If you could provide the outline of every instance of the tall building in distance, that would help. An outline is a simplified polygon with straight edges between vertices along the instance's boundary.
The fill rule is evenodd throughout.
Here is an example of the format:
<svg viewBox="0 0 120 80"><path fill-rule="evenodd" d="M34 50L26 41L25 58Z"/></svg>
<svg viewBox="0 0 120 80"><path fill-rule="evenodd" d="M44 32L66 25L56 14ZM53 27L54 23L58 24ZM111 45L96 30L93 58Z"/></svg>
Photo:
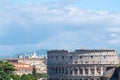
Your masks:
<svg viewBox="0 0 120 80"><path fill-rule="evenodd" d="M81 49L77 50L73 51L75 52L70 52L67 50L51 50L47 52L48 59L47 60L47 70L50 77L49 80L100 80L100 78L104 73L105 72L109 69L119 64L119 58L117 53L116 50L106 49Z"/></svg>

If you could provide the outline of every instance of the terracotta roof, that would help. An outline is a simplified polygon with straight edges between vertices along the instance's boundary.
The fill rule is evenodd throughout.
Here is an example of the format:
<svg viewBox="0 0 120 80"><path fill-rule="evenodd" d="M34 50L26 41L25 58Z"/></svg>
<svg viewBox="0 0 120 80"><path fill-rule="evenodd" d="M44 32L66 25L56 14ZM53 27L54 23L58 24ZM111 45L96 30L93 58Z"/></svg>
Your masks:
<svg viewBox="0 0 120 80"><path fill-rule="evenodd" d="M29 65L29 64L18 62L9 62L10 64L17 65Z"/></svg>
<svg viewBox="0 0 120 80"><path fill-rule="evenodd" d="M20 69L31 70L34 68L30 67L17 67L14 69L18 69L16 70Z"/></svg>
<svg viewBox="0 0 120 80"><path fill-rule="evenodd" d="M15 66L15 69L19 70L19 69L32 70L33 68L29 65L24 63L20 63L19 61L19 63L15 62L11 62L9 63ZM28 65L26 68L25 65ZM20 65L22 66L19 66Z"/></svg>

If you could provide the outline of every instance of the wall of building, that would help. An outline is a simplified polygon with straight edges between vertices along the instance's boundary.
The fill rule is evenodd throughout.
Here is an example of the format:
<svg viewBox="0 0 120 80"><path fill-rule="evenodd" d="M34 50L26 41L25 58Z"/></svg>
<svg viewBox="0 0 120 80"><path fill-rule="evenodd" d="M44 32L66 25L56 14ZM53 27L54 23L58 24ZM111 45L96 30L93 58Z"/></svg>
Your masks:
<svg viewBox="0 0 120 80"><path fill-rule="evenodd" d="M99 80L100 76L102 76L108 66L113 66L119 64L119 60L117 52L114 50L107 50L101 49L96 50L84 49L80 49L82 50L77 50L74 52L70 52L66 50L54 50L48 51L48 58L47 62L48 66L47 68L48 70L48 74L49 74L51 79L54 80L54 79L57 80L65 80L64 77L68 76L67 77L66 79L73 80L79 80L77 79L86 80Z"/></svg>

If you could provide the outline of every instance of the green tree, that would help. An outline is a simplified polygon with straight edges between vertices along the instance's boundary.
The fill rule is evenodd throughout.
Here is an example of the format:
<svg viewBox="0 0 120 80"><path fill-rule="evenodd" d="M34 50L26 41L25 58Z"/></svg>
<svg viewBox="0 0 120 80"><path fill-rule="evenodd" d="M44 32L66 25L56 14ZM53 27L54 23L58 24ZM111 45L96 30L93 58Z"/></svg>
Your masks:
<svg viewBox="0 0 120 80"><path fill-rule="evenodd" d="M11 78L14 80L21 80L21 77L18 75L11 75Z"/></svg>
<svg viewBox="0 0 120 80"><path fill-rule="evenodd" d="M32 75L34 76L35 80L37 80L37 76L36 69L37 68L33 67Z"/></svg>
<svg viewBox="0 0 120 80"><path fill-rule="evenodd" d="M6 72L0 71L0 80L10 80L10 76L5 73Z"/></svg>
<svg viewBox="0 0 120 80"><path fill-rule="evenodd" d="M21 76L21 80L35 80L34 76L31 74L26 74L28 75L24 74Z"/></svg>
<svg viewBox="0 0 120 80"><path fill-rule="evenodd" d="M26 74L24 74L21 76L21 80L28 80L28 78Z"/></svg>
<svg viewBox="0 0 120 80"><path fill-rule="evenodd" d="M32 80L35 80L35 77L31 74L26 75Z"/></svg>
<svg viewBox="0 0 120 80"><path fill-rule="evenodd" d="M44 78L48 79L49 78L48 74L44 73L37 73L37 78L39 79L40 78Z"/></svg>
<svg viewBox="0 0 120 80"><path fill-rule="evenodd" d="M3 62L5 61L0 60L0 79L3 80L10 80L12 78L10 76L13 74L14 70L15 70L13 65L12 65L7 62Z"/></svg>
<svg viewBox="0 0 120 80"><path fill-rule="evenodd" d="M14 72L15 70L13 65L8 63L9 62L5 62L4 67L3 65L3 70L8 74L14 74Z"/></svg>

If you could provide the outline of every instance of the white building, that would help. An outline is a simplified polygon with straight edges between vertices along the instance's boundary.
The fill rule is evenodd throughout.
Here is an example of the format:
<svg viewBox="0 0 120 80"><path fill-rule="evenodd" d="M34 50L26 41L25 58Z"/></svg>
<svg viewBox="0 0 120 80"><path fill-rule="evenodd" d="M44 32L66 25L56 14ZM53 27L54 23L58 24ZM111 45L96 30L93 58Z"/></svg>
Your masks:
<svg viewBox="0 0 120 80"><path fill-rule="evenodd" d="M77 50L74 52L70 52L67 50L54 50L48 51L48 56L47 65L49 66L47 66L49 77L50 75L50 80L100 80L100 78L106 70L110 68L115 66L115 65L119 64L119 60L117 52L115 50L103 49L79 49L81 50Z"/></svg>
<svg viewBox="0 0 120 80"><path fill-rule="evenodd" d="M47 57L40 56L39 57L35 51L33 53L28 55L28 54L24 57L21 55L18 56L18 58L12 58L4 59L5 61L17 63L21 63L28 64L33 67L34 65L38 73L47 73L46 70L47 72L46 58Z"/></svg>

